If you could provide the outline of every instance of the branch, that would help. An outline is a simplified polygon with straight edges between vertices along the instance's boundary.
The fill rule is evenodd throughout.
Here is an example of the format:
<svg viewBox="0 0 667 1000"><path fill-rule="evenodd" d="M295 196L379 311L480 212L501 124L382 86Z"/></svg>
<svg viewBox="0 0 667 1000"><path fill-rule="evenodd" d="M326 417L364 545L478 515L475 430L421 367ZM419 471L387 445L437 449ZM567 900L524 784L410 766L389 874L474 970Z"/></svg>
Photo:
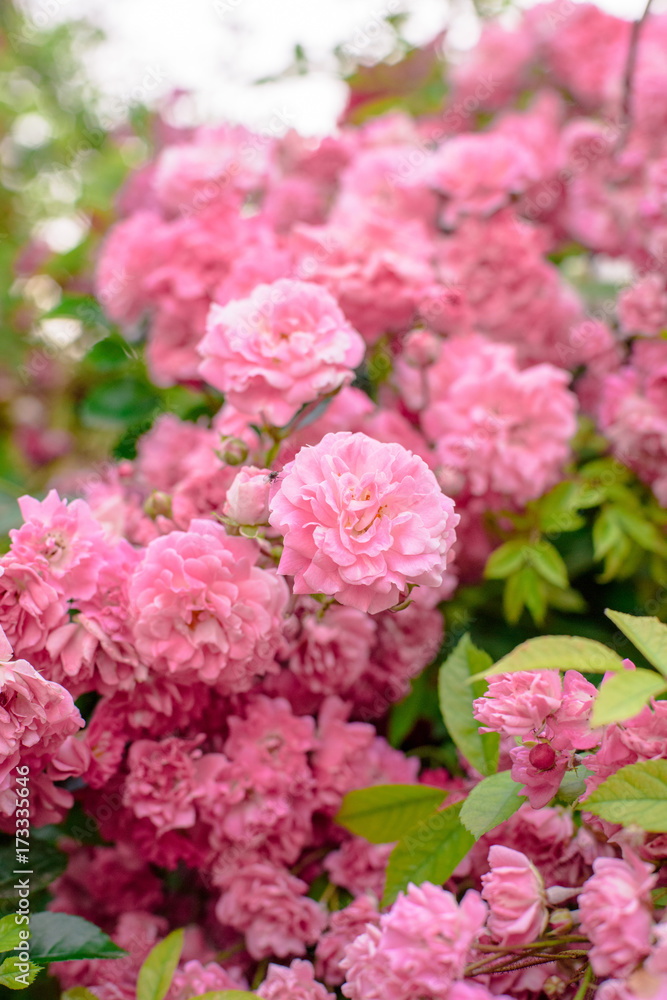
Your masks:
<svg viewBox="0 0 667 1000"><path fill-rule="evenodd" d="M632 125L632 94L637 58L638 47L641 31L650 11L652 0L647 0L645 8L640 18L634 21L632 25L628 53L625 67L621 108L621 118L619 139L616 150L617 154L621 152L627 141Z"/></svg>

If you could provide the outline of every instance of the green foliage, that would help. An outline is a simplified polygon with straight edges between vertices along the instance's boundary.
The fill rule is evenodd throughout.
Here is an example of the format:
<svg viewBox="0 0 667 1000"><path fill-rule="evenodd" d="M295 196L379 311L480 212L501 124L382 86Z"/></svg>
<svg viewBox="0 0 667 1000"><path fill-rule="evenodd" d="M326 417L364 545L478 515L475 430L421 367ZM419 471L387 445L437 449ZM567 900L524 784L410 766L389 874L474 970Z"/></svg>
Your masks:
<svg viewBox="0 0 667 1000"><path fill-rule="evenodd" d="M0 966L0 985L15 991L25 989L34 981L37 975L41 971L41 967L30 961L26 963L22 962L17 956L9 956L3 960ZM25 968L26 964L28 967L27 971Z"/></svg>
<svg viewBox="0 0 667 1000"><path fill-rule="evenodd" d="M574 669L583 673L600 674L623 669L622 659L608 647L597 641L578 636L545 635L536 637L523 642L490 668L485 670L478 675L487 677L510 672L530 670L555 669L563 671Z"/></svg>
<svg viewBox="0 0 667 1000"><path fill-rule="evenodd" d="M152 949L142 966L139 972L137 987L137 1000L163 1000L168 991L182 951L184 934L183 928L172 932Z"/></svg>
<svg viewBox="0 0 667 1000"><path fill-rule="evenodd" d="M595 702L591 723L595 727L625 720L633 717L649 702L650 698L667 691L667 680L657 672L641 669L634 671L619 671L602 685Z"/></svg>
<svg viewBox="0 0 667 1000"><path fill-rule="evenodd" d="M481 774L490 775L497 769L499 745L499 735L494 733L481 734L477 723L473 716L473 700L483 696L488 687L485 681L470 682L471 675L475 675L488 669L492 663L491 656L473 645L469 634L465 634L440 668L439 677L439 698L441 711L450 736L461 753Z"/></svg>
<svg viewBox="0 0 667 1000"><path fill-rule="evenodd" d="M40 841L38 850L33 852L31 859L32 874L30 878L31 895L29 899L33 910L36 896L50 885L59 876L63 873L67 865L67 855L52 844ZM0 848L0 912L7 914L14 913L16 908L16 891L14 887L16 880L14 872L16 865L16 855L14 843Z"/></svg>
<svg viewBox="0 0 667 1000"><path fill-rule="evenodd" d="M30 950L32 958L39 962L45 963L85 959L109 959L125 957L127 953L116 945L108 936L93 924L80 917L64 913L42 912L31 915L30 922L31 935Z"/></svg>
<svg viewBox="0 0 667 1000"><path fill-rule="evenodd" d="M658 759L645 761L623 767L604 781L582 804L582 808L610 822L626 826L635 825L648 832L667 833L667 760Z"/></svg>
<svg viewBox="0 0 667 1000"><path fill-rule="evenodd" d="M474 787L462 805L460 817L464 826L477 839L509 818L527 800L519 795L520 785L513 781L509 771L503 771L491 775Z"/></svg>
<svg viewBox="0 0 667 1000"><path fill-rule="evenodd" d="M667 677L667 626L654 617L639 617L612 610L606 609L605 614L633 643L652 665L658 669L663 675Z"/></svg>
<svg viewBox="0 0 667 1000"><path fill-rule="evenodd" d="M0 920L0 952L5 952L13 950L19 946L21 939L19 932L19 927L16 923L15 914L8 914Z"/></svg>
<svg viewBox="0 0 667 1000"><path fill-rule="evenodd" d="M410 882L418 884L428 880L439 886L447 880L475 842L475 838L460 821L461 803L457 803L442 810L433 812L414 827L399 841L390 856L382 905L390 905L401 891L405 891Z"/></svg>
<svg viewBox="0 0 667 1000"><path fill-rule="evenodd" d="M431 815L434 809L442 803L447 794L443 790L424 785L378 785L369 788L354 790L345 796L340 810L335 818L336 822L353 833L364 837L373 843L389 843L399 839L411 830L417 823Z"/></svg>

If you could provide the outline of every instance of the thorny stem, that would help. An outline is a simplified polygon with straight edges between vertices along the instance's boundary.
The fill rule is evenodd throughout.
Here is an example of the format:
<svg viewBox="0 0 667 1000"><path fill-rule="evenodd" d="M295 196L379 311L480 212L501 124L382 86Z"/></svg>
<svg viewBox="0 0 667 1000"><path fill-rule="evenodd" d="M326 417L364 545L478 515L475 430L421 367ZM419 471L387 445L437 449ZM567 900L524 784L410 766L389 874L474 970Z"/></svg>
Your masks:
<svg viewBox="0 0 667 1000"><path fill-rule="evenodd" d="M511 968L516 968L518 963L528 963L527 967L532 964L541 964L558 960L569 960L588 956L588 952L582 949L578 950L569 949L558 952L534 952L522 955L515 952L511 955L500 956L496 954L468 966L465 973L468 977L484 974L493 974L507 971Z"/></svg>
<svg viewBox="0 0 667 1000"><path fill-rule="evenodd" d="M645 8L640 18L632 23L631 33L625 69L623 85L623 93L621 107L621 123L619 137L616 149L616 154L620 153L624 147L630 132L632 124L632 91L636 66L638 45L641 31L650 9L652 0L647 0Z"/></svg>

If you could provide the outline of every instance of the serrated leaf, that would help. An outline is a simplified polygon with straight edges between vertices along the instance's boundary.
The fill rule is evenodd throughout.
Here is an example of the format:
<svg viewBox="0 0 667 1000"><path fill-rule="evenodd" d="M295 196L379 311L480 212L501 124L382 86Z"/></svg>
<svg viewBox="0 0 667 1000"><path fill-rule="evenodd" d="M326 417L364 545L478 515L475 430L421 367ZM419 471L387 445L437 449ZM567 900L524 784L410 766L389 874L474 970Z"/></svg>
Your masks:
<svg viewBox="0 0 667 1000"><path fill-rule="evenodd" d="M605 608L605 614L636 647L654 667L667 677L667 625L661 622L654 616L635 616Z"/></svg>
<svg viewBox="0 0 667 1000"><path fill-rule="evenodd" d="M46 963L73 960L102 958L107 959L124 957L127 953L113 942L110 937L93 924L80 917L64 913L43 912L32 915L30 920L31 942L31 955L35 961Z"/></svg>
<svg viewBox="0 0 667 1000"><path fill-rule="evenodd" d="M152 949L139 971L137 986L137 1000L163 1000L169 989L182 952L184 936L184 932L182 928L172 932Z"/></svg>
<svg viewBox="0 0 667 1000"><path fill-rule="evenodd" d="M11 913L0 919L0 952L4 952L11 951L18 947L22 940L19 932L20 928L16 923L15 914Z"/></svg>
<svg viewBox="0 0 667 1000"><path fill-rule="evenodd" d="M566 589L569 583L566 565L560 554L552 544L543 540L538 545L530 547L527 551L528 557L532 565L540 576L549 583L560 589Z"/></svg>
<svg viewBox="0 0 667 1000"><path fill-rule="evenodd" d="M499 747L499 735L495 733L479 733L479 724L473 717L473 700L484 695L488 685L482 680L472 685L468 683L472 675L491 666L493 661L487 653L475 647L467 632L440 668L438 681L440 708L449 733L457 747L469 763L484 775L492 774L497 766Z"/></svg>
<svg viewBox="0 0 667 1000"><path fill-rule="evenodd" d="M351 791L345 796L340 810L334 820L351 832L364 837L373 843L390 843L399 839L443 802L447 794L444 790L425 785L379 785Z"/></svg>
<svg viewBox="0 0 667 1000"><path fill-rule="evenodd" d="M575 669L583 673L601 674L624 669L622 659L611 649L598 641L579 636L549 635L535 637L522 643L496 663L493 667L477 675L473 678L494 676L498 674L525 670L554 669L564 670Z"/></svg>
<svg viewBox="0 0 667 1000"><path fill-rule="evenodd" d="M470 833L477 839L492 830L516 812L525 801L525 797L519 797L519 791L522 786L513 781L509 771L502 771L488 777L474 787L462 805L460 817L463 824Z"/></svg>
<svg viewBox="0 0 667 1000"><path fill-rule="evenodd" d="M511 539L500 546L491 553L485 566L484 575L486 579L504 579L520 569L525 561L526 539Z"/></svg>
<svg viewBox="0 0 667 1000"><path fill-rule="evenodd" d="M642 669L620 671L602 684L595 700L591 722L592 727L602 726L632 718L639 713L652 697L667 690L667 679L656 672Z"/></svg>
<svg viewBox="0 0 667 1000"><path fill-rule="evenodd" d="M659 759L645 761L623 767L604 781L581 805L582 809L599 816L607 821L625 826L635 825L648 832L657 833L667 833L667 760Z"/></svg>
<svg viewBox="0 0 667 1000"><path fill-rule="evenodd" d="M474 844L474 838L460 821L461 802L433 813L402 838L393 850L388 863L385 890L382 905L386 906L392 904L400 891L405 891L410 881L418 885L425 881L429 881L436 885L442 885L449 877Z"/></svg>
<svg viewBox="0 0 667 1000"><path fill-rule="evenodd" d="M25 989L34 982L37 975L42 968L31 961L27 962L22 962L18 956L9 956L0 965L0 985L12 990L20 990ZM29 966L28 970L24 970L26 965Z"/></svg>

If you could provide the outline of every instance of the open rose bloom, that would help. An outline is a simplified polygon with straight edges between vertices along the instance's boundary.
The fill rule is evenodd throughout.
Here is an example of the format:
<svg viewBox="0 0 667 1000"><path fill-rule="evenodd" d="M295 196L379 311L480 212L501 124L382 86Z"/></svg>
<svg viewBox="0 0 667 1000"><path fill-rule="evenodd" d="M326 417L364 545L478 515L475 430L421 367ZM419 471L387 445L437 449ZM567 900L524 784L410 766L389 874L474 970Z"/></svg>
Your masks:
<svg viewBox="0 0 667 1000"><path fill-rule="evenodd" d="M19 449L33 472L0 555L0 826L9 858L19 831L29 828L35 895L64 941L71 916L92 922L123 951L117 958L97 947L48 966L68 1000L187 1000L249 996L280 1000L667 1000L667 237L667 13L651 10L637 26L587 3L553 0L481 25L479 43L466 53L452 51L457 31L406 54L403 39L380 67L348 46L350 100L331 135L320 137L220 123L176 128L176 107L153 129L157 148L116 198L119 216L100 243L93 284L114 330L75 371L76 414L59 408L56 428L32 426L32 413L62 403L62 359L48 358L40 385L11 390L1 413L21 424L6 449L13 483L20 480ZM92 423L96 400L125 335L127 349L107 379L125 387L145 361L156 405L120 426L115 458L97 462L98 437L80 436L96 467L76 471L78 414ZM6 314L31 330L26 349L43 359L41 284L64 279L64 265L29 274L33 252L16 261L11 297L24 291L31 308ZM0 36L0 97L23 107L37 76L17 71L14 46ZM144 964L174 946L183 927L183 944L160 988L146 995ZM12 199L18 191L19 132L9 127L1 151ZM66 363L90 347L97 324L86 324ZM42 850L54 879L47 899L37 861ZM89 286L78 274L61 307ZM118 163L136 147L123 129ZM401 12L389 3L376 26ZM2 913L15 909L5 885Z"/></svg>

